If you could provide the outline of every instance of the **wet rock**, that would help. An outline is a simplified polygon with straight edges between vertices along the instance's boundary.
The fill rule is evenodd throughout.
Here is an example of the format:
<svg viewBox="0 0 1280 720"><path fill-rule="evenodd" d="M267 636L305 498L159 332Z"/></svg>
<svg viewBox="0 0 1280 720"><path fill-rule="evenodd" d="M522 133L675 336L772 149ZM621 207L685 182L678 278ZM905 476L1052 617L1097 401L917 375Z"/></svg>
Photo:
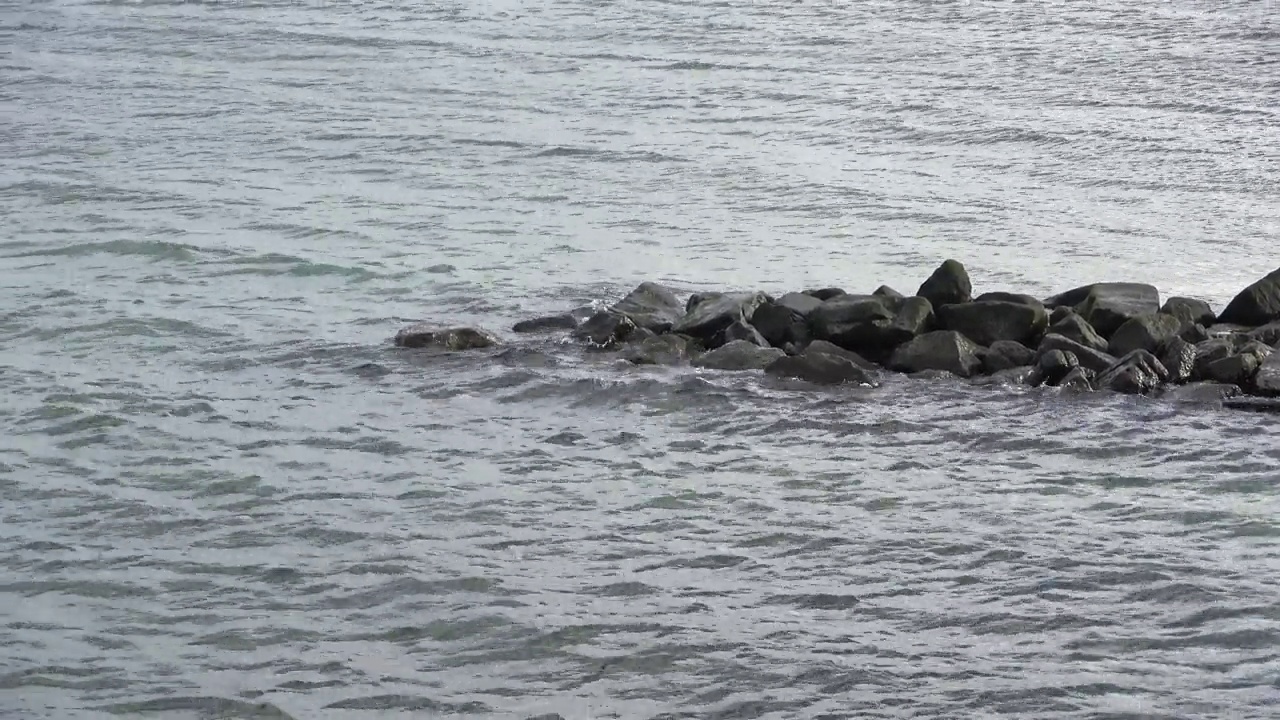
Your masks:
<svg viewBox="0 0 1280 720"><path fill-rule="evenodd" d="M1160 305L1158 289L1150 285L1134 283L1098 283L1071 290L1049 299L1045 303L1048 307L1070 306L1104 337L1109 337L1125 322L1135 316L1158 313Z"/></svg>
<svg viewBox="0 0 1280 720"><path fill-rule="evenodd" d="M635 325L660 334L670 331L674 325L686 312L685 308L670 289L652 282L643 282L612 307L611 311L628 316Z"/></svg>
<svg viewBox="0 0 1280 720"><path fill-rule="evenodd" d="M1248 341L1238 348L1235 353L1208 363L1204 368L1204 378L1218 382L1243 386L1254 384L1255 378L1265 359L1274 353L1270 347L1256 341Z"/></svg>
<svg viewBox="0 0 1280 720"><path fill-rule="evenodd" d="M1080 365L1096 372L1103 372L1115 364L1116 358L1108 354L1092 349L1066 337L1055 334L1047 334L1038 346L1037 356L1053 350L1061 350L1075 354Z"/></svg>
<svg viewBox="0 0 1280 720"><path fill-rule="evenodd" d="M1190 344L1195 345L1211 338L1205 326L1200 324L1194 325L1184 326L1183 330L1179 333L1179 337Z"/></svg>
<svg viewBox="0 0 1280 720"><path fill-rule="evenodd" d="M1034 351L1018 342L1002 340L992 343L988 351L983 357L983 371L988 374L993 374L1016 367L1030 366L1035 363L1036 355Z"/></svg>
<svg viewBox="0 0 1280 720"><path fill-rule="evenodd" d="M1153 354L1145 350L1135 350L1120 359L1110 368L1098 376L1097 387L1109 389L1117 392L1133 394L1147 394L1159 387L1168 377L1168 372Z"/></svg>
<svg viewBox="0 0 1280 720"><path fill-rule="evenodd" d="M1260 397L1239 397L1223 400L1223 408L1228 409L1267 413L1280 413L1280 398Z"/></svg>
<svg viewBox="0 0 1280 720"><path fill-rule="evenodd" d="M1080 366L1078 358L1072 353L1061 350L1052 350L1041 355L1038 360L1036 368L1043 383L1052 386L1058 385L1067 374Z"/></svg>
<svg viewBox="0 0 1280 720"><path fill-rule="evenodd" d="M806 290L803 294L809 295L821 301L824 301L847 294L843 289L831 287L833 288L824 288L820 289Z"/></svg>
<svg viewBox="0 0 1280 720"><path fill-rule="evenodd" d="M426 268L426 272L432 274L451 274L456 271L456 267L450 264L435 264Z"/></svg>
<svg viewBox="0 0 1280 720"><path fill-rule="evenodd" d="M706 291L708 292L693 293L687 300L685 306L686 314L692 311L698 305L707 300L722 297L725 293L714 291Z"/></svg>
<svg viewBox="0 0 1280 720"><path fill-rule="evenodd" d="M938 308L937 315L940 328L959 332L979 345L988 346L999 341L1010 341L1029 343L1037 341L1047 326L1048 314L1043 306L997 300L989 300L958 304L952 304Z"/></svg>
<svg viewBox="0 0 1280 720"><path fill-rule="evenodd" d="M1108 352L1118 357L1126 355L1134 350L1142 349L1154 354L1167 339L1177 336L1183 326L1183 321L1172 315L1160 313L1133 316L1122 324L1111 337L1108 346Z"/></svg>
<svg viewBox="0 0 1280 720"><path fill-rule="evenodd" d="M879 374L879 369L876 365L855 352L846 349L824 340L815 340L806 346L801 354L808 355L821 354L821 353L834 355L852 362L870 373Z"/></svg>
<svg viewBox="0 0 1280 720"><path fill-rule="evenodd" d="M1195 345L1194 376L1201 378L1209 378L1208 367L1213 363L1231 356L1236 352L1236 343L1232 337L1218 337L1204 341Z"/></svg>
<svg viewBox="0 0 1280 720"><path fill-rule="evenodd" d="M872 295L900 299L905 297L903 294L892 288L886 285L882 285L872 292Z"/></svg>
<svg viewBox="0 0 1280 720"><path fill-rule="evenodd" d="M772 346L782 348L790 344L802 346L810 341L809 316L823 303L814 297L801 293L788 293L772 303L766 303L757 308L749 321Z"/></svg>
<svg viewBox="0 0 1280 720"><path fill-rule="evenodd" d="M879 373L835 353L814 351L810 349L796 356L786 356L776 359L765 368L765 372L773 377L796 379L823 385L855 384L875 386L879 385Z"/></svg>
<svg viewBox="0 0 1280 720"><path fill-rule="evenodd" d="M556 315L544 316L520 321L514 324L512 330L517 333L532 333L575 329L578 325L578 320L571 314L565 313Z"/></svg>
<svg viewBox="0 0 1280 720"><path fill-rule="evenodd" d="M856 296L846 295L827 301L810 316L810 324L814 337L828 341L877 361L890 355L893 349L931 327L933 320L933 311L927 300L920 298L897 299L880 296Z"/></svg>
<svg viewBox="0 0 1280 720"><path fill-rule="evenodd" d="M1182 321L1183 326L1199 324L1206 326L1213 324L1217 319L1211 307L1207 302L1196 299L1175 296L1168 298L1159 311L1160 313L1170 315Z"/></svg>
<svg viewBox="0 0 1280 720"><path fill-rule="evenodd" d="M935 309L949 304L964 303L971 301L972 288L970 279L963 265L957 261L949 259L942 263L920 287L915 295L928 299Z"/></svg>
<svg viewBox="0 0 1280 720"><path fill-rule="evenodd" d="M1046 305L1050 313L1049 323L1051 327L1069 316L1076 315L1075 310L1070 306L1061 306L1053 307Z"/></svg>
<svg viewBox="0 0 1280 720"><path fill-rule="evenodd" d="M955 381L958 377L951 372L944 370L928 369L913 373L907 376L914 380L939 381Z"/></svg>
<svg viewBox="0 0 1280 720"><path fill-rule="evenodd" d="M1173 402L1207 404L1219 403L1225 399L1237 396L1242 392L1239 386L1206 381L1193 383L1183 386L1165 386L1159 395L1161 399Z"/></svg>
<svg viewBox="0 0 1280 720"><path fill-rule="evenodd" d="M739 340L746 341L761 347L771 347L770 342L760 334L754 326L742 320L737 320L705 342L705 346L709 349L714 349Z"/></svg>
<svg viewBox="0 0 1280 720"><path fill-rule="evenodd" d="M719 333L739 321L744 321L753 314L756 309L768 301L768 297L762 293L738 293L709 296L698 303L671 328L673 332L688 335L703 341L710 341Z"/></svg>
<svg viewBox="0 0 1280 720"><path fill-rule="evenodd" d="M981 367L981 361L978 356L978 346L958 332L942 330L926 333L897 348L892 355L888 366L902 372L912 373L927 370L946 370L957 376L967 378L978 372Z"/></svg>
<svg viewBox="0 0 1280 720"><path fill-rule="evenodd" d="M444 328L422 323L400 329L394 339L394 344L399 347L410 348L434 347L451 351L488 348L499 344L499 340L488 332L474 328L462 327Z"/></svg>
<svg viewBox="0 0 1280 720"><path fill-rule="evenodd" d="M620 313L605 310L597 312L577 327L573 334L575 338L600 348L611 348L636 336L638 332L638 328L630 318Z"/></svg>
<svg viewBox="0 0 1280 720"><path fill-rule="evenodd" d="M995 301L1002 302L1009 302L1027 305L1032 307L1043 308L1045 307L1041 300L1030 295L999 291L994 291L982 294L974 299L975 302ZM1046 318L1048 312L1046 308Z"/></svg>
<svg viewBox="0 0 1280 720"><path fill-rule="evenodd" d="M697 348L697 343L687 336L672 334L665 334L647 339L627 349L624 353L625 359L637 365L676 365L687 361Z"/></svg>
<svg viewBox="0 0 1280 720"><path fill-rule="evenodd" d="M1280 345L1280 322L1273 322L1248 332L1247 336L1251 339L1257 340L1265 344L1274 348Z"/></svg>
<svg viewBox="0 0 1280 720"><path fill-rule="evenodd" d="M1168 381L1174 383L1184 383L1191 379L1195 373L1196 351L1195 346L1176 336L1165 341L1160 349L1159 358L1169 374Z"/></svg>
<svg viewBox="0 0 1280 720"><path fill-rule="evenodd" d="M1058 385L1065 390L1080 392L1092 392L1094 389L1095 374L1087 368L1078 367L1074 367L1059 381Z"/></svg>
<svg viewBox="0 0 1280 720"><path fill-rule="evenodd" d="M1105 352L1108 348L1108 341L1099 335L1089 323L1072 310L1059 308L1062 312L1059 319L1051 324L1046 332L1063 336L1094 350ZM1060 314L1055 310L1055 315Z"/></svg>
<svg viewBox="0 0 1280 720"><path fill-rule="evenodd" d="M1218 322L1237 324L1254 327L1262 326L1280 319L1280 269L1277 269L1244 289L1229 303L1218 318Z"/></svg>
<svg viewBox="0 0 1280 720"><path fill-rule="evenodd" d="M736 340L706 353L694 359L691 364L695 367L710 369L736 371L761 370L778 359L786 356L782 349L763 347L744 340Z"/></svg>
<svg viewBox="0 0 1280 720"><path fill-rule="evenodd" d="M1280 353L1272 353L1262 360L1253 380L1253 391L1258 394L1268 396L1280 396Z"/></svg>
<svg viewBox="0 0 1280 720"><path fill-rule="evenodd" d="M1008 386L1031 385L1030 378L1035 372L1035 368L1029 365L1001 370L986 376L979 376L972 378L972 384L986 386Z"/></svg>

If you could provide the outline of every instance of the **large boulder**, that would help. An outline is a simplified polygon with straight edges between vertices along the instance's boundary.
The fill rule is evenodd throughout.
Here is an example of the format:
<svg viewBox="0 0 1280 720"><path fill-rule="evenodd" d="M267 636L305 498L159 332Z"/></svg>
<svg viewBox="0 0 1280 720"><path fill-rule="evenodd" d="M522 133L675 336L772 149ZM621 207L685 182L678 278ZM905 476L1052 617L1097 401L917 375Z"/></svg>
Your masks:
<svg viewBox="0 0 1280 720"><path fill-rule="evenodd" d="M1239 353L1209 363L1204 369L1204 377L1213 381L1226 384L1245 385L1252 383L1261 365L1261 361L1256 354L1248 353Z"/></svg>
<svg viewBox="0 0 1280 720"><path fill-rule="evenodd" d="M752 315L757 308L767 302L769 298L762 293L733 293L708 296L692 306L691 310L676 322L671 331L691 336L705 342L713 341L717 335L738 321L744 321Z"/></svg>
<svg viewBox="0 0 1280 720"><path fill-rule="evenodd" d="M452 351L459 351L492 347L499 344L499 340L493 335L483 330L466 327L448 327L444 328L424 323L419 323L400 329L394 339L394 345L406 348L419 348L432 347Z"/></svg>
<svg viewBox="0 0 1280 720"><path fill-rule="evenodd" d="M1176 337L1183 326L1183 321L1172 315L1161 313L1151 313L1132 317L1126 321L1112 334L1108 346L1110 354L1120 357L1140 348L1154 354L1168 338Z"/></svg>
<svg viewBox="0 0 1280 720"><path fill-rule="evenodd" d="M987 352L982 358L983 362L983 371L987 374L993 374L1017 367L1032 366L1036 360L1036 355L1034 351L1020 343L1012 341L1002 340L992 343Z"/></svg>
<svg viewBox="0 0 1280 720"><path fill-rule="evenodd" d="M676 365L688 360L697 344L690 338L686 336L673 334L665 334L648 338L626 350L623 356L628 361L638 365Z"/></svg>
<svg viewBox="0 0 1280 720"><path fill-rule="evenodd" d="M979 354L980 348L958 332L941 330L926 333L897 348L892 354L889 365L892 369L913 374L925 370L943 370L965 379L979 372L982 364Z"/></svg>
<svg viewBox="0 0 1280 720"><path fill-rule="evenodd" d="M1184 326L1179 335L1180 338L1193 345L1195 345L1211 338L1210 334L1204 325L1198 324Z"/></svg>
<svg viewBox="0 0 1280 720"><path fill-rule="evenodd" d="M744 340L760 347L771 347L770 342L760 334L754 326L743 320L737 320L730 325L717 333L710 339L703 341L704 345L707 349L714 349L735 341Z"/></svg>
<svg viewBox="0 0 1280 720"><path fill-rule="evenodd" d="M852 362L870 373L879 374L879 369L876 365L855 352L846 349L824 340L814 340L804 348L800 355L828 354L836 356Z"/></svg>
<svg viewBox="0 0 1280 720"><path fill-rule="evenodd" d="M1277 269L1244 289L1232 300L1218 317L1220 323L1230 323L1254 327L1261 326L1280 319L1280 269Z"/></svg>
<svg viewBox="0 0 1280 720"><path fill-rule="evenodd" d="M1254 376L1252 390L1258 394L1268 396L1280 396L1280 351L1269 355L1263 359Z"/></svg>
<svg viewBox="0 0 1280 720"><path fill-rule="evenodd" d="M596 313L579 325L573 333L575 338L600 348L609 348L638 336L638 329L634 322L626 315L612 311L606 310Z"/></svg>
<svg viewBox="0 0 1280 720"><path fill-rule="evenodd" d="M1195 345L1195 375L1202 379L1210 377L1208 373L1208 367L1214 362L1225 359L1235 354L1238 344L1232 336L1211 338Z"/></svg>
<svg viewBox="0 0 1280 720"><path fill-rule="evenodd" d="M1196 351L1195 346L1179 337L1174 337L1167 340L1160 349L1158 357L1161 362L1169 373L1168 381L1174 383L1184 383L1190 380L1195 374Z"/></svg>
<svg viewBox="0 0 1280 720"><path fill-rule="evenodd" d="M1175 296L1168 298L1160 309L1160 313L1171 315L1181 320L1184 326L1198 324L1207 326L1212 324L1216 321L1216 317L1210 305L1202 300Z"/></svg>
<svg viewBox="0 0 1280 720"><path fill-rule="evenodd" d="M810 336L808 318L816 309L822 305L822 301L803 293L788 293L775 301L766 303L757 308L751 317L750 322L768 342L771 346L783 348L790 344L801 346L809 342Z"/></svg>
<svg viewBox="0 0 1280 720"><path fill-rule="evenodd" d="M1052 350L1040 356L1036 367L1038 384L1042 383L1047 385L1054 386L1058 385L1067 374L1080 366L1078 359L1073 353L1060 350Z"/></svg>
<svg viewBox="0 0 1280 720"><path fill-rule="evenodd" d="M692 311L696 307L707 300L722 297L724 293L716 291L708 291L704 292L692 293L687 300L685 306L685 310L686 314Z"/></svg>
<svg viewBox="0 0 1280 720"><path fill-rule="evenodd" d="M1154 286L1135 283L1098 283L1071 290L1046 300L1045 305L1049 307L1069 306L1090 323L1097 332L1108 338L1125 322L1134 316L1158 313L1160 306L1159 292Z"/></svg>
<svg viewBox="0 0 1280 720"><path fill-rule="evenodd" d="M1099 375L1096 386L1118 392L1134 394L1146 394L1158 388L1168 377L1168 371L1153 354L1145 350L1135 350L1119 360L1110 368Z"/></svg>
<svg viewBox="0 0 1280 720"><path fill-rule="evenodd" d="M1065 390L1069 390L1079 392L1090 392L1094 390L1094 383L1096 379L1095 373L1087 368L1079 367L1072 368L1058 383L1058 386Z"/></svg>
<svg viewBox="0 0 1280 720"><path fill-rule="evenodd" d="M1098 373L1103 372L1115 364L1116 358L1108 354L1093 349L1061 335L1053 334L1048 334L1042 340L1037 349L1037 356L1055 350L1061 350L1071 353L1076 356L1080 365Z"/></svg>
<svg viewBox="0 0 1280 720"><path fill-rule="evenodd" d="M512 331L518 333L528 333L547 332L557 330L573 330L579 325L576 317L568 313L544 316L519 321L513 325Z"/></svg>
<svg viewBox="0 0 1280 720"><path fill-rule="evenodd" d="M994 291L985 293L974 298L974 302L995 301L1019 303L1041 308L1045 307L1042 301L1030 295L1000 291Z"/></svg>
<svg viewBox="0 0 1280 720"><path fill-rule="evenodd" d="M972 285L969 277L963 265L957 261L949 259L942 263L920 287L915 295L928 299L935 309L950 304L971 302Z"/></svg>
<svg viewBox="0 0 1280 720"><path fill-rule="evenodd" d="M1046 333L1060 335L1092 349L1103 352L1107 351L1108 343L1086 320L1070 309L1058 308L1065 311L1060 313L1055 310L1055 315L1059 316L1058 320L1052 323Z"/></svg>
<svg viewBox="0 0 1280 720"><path fill-rule="evenodd" d="M810 315L810 324L814 338L826 340L876 360L888 357L896 347L931 328L934 319L932 309L927 300L917 297L898 299L881 296L859 296L845 295L827 301Z"/></svg>
<svg viewBox="0 0 1280 720"><path fill-rule="evenodd" d="M695 358L691 363L694 367L736 371L760 370L781 357L785 357L785 353L780 349L760 346L744 340L735 340Z"/></svg>
<svg viewBox="0 0 1280 720"><path fill-rule="evenodd" d="M989 346L998 341L1013 341L1023 343L1035 343L1047 327L1048 314L1043 306L1002 300L987 300L967 303L946 305L936 309L940 328L959 332L979 345Z"/></svg>
<svg viewBox="0 0 1280 720"><path fill-rule="evenodd" d="M667 288L652 282L643 282L617 303L612 306L611 310L629 317L635 325L659 334L669 332L677 321L686 314L685 308L672 291Z"/></svg>
<svg viewBox="0 0 1280 720"><path fill-rule="evenodd" d="M1280 345L1280 322L1273 322L1252 330L1247 333L1248 338L1262 342L1274 348Z"/></svg>
<svg viewBox="0 0 1280 720"><path fill-rule="evenodd" d="M901 298L905 297L903 294L893 288L886 285L881 285L872 293L873 295L894 298Z"/></svg>
<svg viewBox="0 0 1280 720"><path fill-rule="evenodd" d="M799 355L778 358L765 367L765 372L774 377L797 379L816 384L835 385L848 383L853 384L877 386L879 382L878 372L863 366L837 353L816 351L811 347Z"/></svg>

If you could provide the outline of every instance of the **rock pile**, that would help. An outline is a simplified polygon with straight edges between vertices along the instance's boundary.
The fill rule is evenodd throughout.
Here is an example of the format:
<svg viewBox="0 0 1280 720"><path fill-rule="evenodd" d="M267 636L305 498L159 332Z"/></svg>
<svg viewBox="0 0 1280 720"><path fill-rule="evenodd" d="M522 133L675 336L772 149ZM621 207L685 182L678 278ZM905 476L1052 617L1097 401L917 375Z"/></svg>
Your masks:
<svg viewBox="0 0 1280 720"><path fill-rule="evenodd" d="M1225 398L1240 393L1280 397L1280 353L1272 352L1280 342L1280 268L1246 288L1218 315L1204 301L1171 296L1162 304L1157 288L1145 284L1106 282L1080 287L1045 299L1009 292L990 292L974 297L969 276L961 263L948 259L909 297L884 286L865 296L833 288L788 293L776 298L762 292L696 293L683 301L670 289L647 281L609 308L581 320L571 313L517 322L513 332L569 331L572 337L593 348L618 351L634 364L691 364L698 367L766 373L816 383L878 385L884 372L998 379L1029 384L1146 394L1189 383L1209 384ZM491 346L498 339L477 329L416 326L400 331L395 344L407 347L434 345L455 350Z"/></svg>

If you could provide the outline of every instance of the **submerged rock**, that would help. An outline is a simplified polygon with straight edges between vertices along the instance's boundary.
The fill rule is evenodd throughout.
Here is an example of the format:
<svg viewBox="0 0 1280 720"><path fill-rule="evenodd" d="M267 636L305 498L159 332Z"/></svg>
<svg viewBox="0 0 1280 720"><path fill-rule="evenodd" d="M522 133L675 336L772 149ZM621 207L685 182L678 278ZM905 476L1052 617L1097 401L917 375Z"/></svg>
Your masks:
<svg viewBox="0 0 1280 720"><path fill-rule="evenodd" d="M1225 308L1218 318L1218 322L1244 325L1254 327L1261 326L1280 319L1280 269L1277 269L1252 284L1239 293Z"/></svg>
<svg viewBox="0 0 1280 720"><path fill-rule="evenodd" d="M928 299L935 309L949 304L964 303L971 301L972 284L966 270L962 264L957 261L949 259L942 263L920 287L915 295Z"/></svg>
<svg viewBox="0 0 1280 720"><path fill-rule="evenodd" d="M1048 312L1038 302L1034 305L1021 302L1011 302L1003 300L986 300L967 303L946 305L936 310L940 328L959 332L979 345L989 346L998 341L1013 341L1023 343L1031 343L1037 341L1047 328Z"/></svg>
<svg viewBox="0 0 1280 720"><path fill-rule="evenodd" d="M577 327L573 334L575 338L584 341L601 348L610 348L628 340L635 338L638 334L638 328L630 318L623 314L607 310L597 312Z"/></svg>
<svg viewBox="0 0 1280 720"><path fill-rule="evenodd" d="M741 321L745 323L757 308L768 301L768 297L761 292L725 294L707 298L697 304L673 326L672 332L689 335L705 342L713 340L716 335L735 323Z"/></svg>
<svg viewBox="0 0 1280 720"><path fill-rule="evenodd" d="M613 312L622 314L630 318L637 327L644 328L656 333L664 333L670 331L674 325L686 312L685 307L670 289L652 282L644 282L610 308Z"/></svg>
<svg viewBox="0 0 1280 720"><path fill-rule="evenodd" d="M958 332L942 330L926 333L901 346L893 352L889 365L893 369L903 372L912 373L928 370L945 370L959 377L969 378L979 371L982 363L978 355L979 347Z"/></svg>
<svg viewBox="0 0 1280 720"><path fill-rule="evenodd" d="M1202 300L1175 296L1168 298L1158 312L1173 316L1181 320L1184 326L1198 324L1206 326L1213 324L1216 320L1216 316L1209 304Z"/></svg>
<svg viewBox="0 0 1280 720"><path fill-rule="evenodd" d="M1172 315L1161 313L1152 313L1132 317L1123 323L1115 332L1109 341L1108 350L1112 355L1123 356L1134 350L1142 349L1154 354L1167 339L1177 336L1183 326L1183 321Z"/></svg>
<svg viewBox="0 0 1280 720"><path fill-rule="evenodd" d="M695 367L712 369L738 371L761 370L777 359L786 357L784 352L778 348L763 347L744 340L735 340L693 359L691 364Z"/></svg>
<svg viewBox="0 0 1280 720"><path fill-rule="evenodd" d="M1049 299L1045 303L1048 307L1070 306L1100 334L1108 338L1125 322L1135 316L1157 313L1160 307L1159 292L1154 286L1136 283L1098 283L1071 290Z"/></svg>
<svg viewBox="0 0 1280 720"><path fill-rule="evenodd" d="M519 321L513 325L512 330L517 333L529 333L544 332L556 330L572 330L578 326L578 320L571 314L565 313L556 315L545 316Z"/></svg>
<svg viewBox="0 0 1280 720"><path fill-rule="evenodd" d="M493 335L482 330L465 327L443 328L422 323L405 327L398 332L393 342L397 346L407 348L416 348L433 347L453 351L488 348L499 344L499 340Z"/></svg>
<svg viewBox="0 0 1280 720"><path fill-rule="evenodd" d="M879 385L879 374L875 370L864 367L842 355L809 349L799 355L781 357L769 364L765 369L766 374L777 377L802 380L811 383L825 385L854 384L875 386Z"/></svg>
<svg viewBox="0 0 1280 720"><path fill-rule="evenodd" d="M1091 370L1081 367L1072 368L1059 382L1058 386L1064 389L1079 392L1090 392L1094 390L1095 375Z"/></svg>
<svg viewBox="0 0 1280 720"><path fill-rule="evenodd" d="M823 340L815 340L804 348L802 355L828 354L848 360L852 362L870 373L878 374L880 370L878 366L857 353L838 346Z"/></svg>
<svg viewBox="0 0 1280 720"><path fill-rule="evenodd" d="M675 365L687 361L696 347L696 343L690 338L686 336L673 334L667 334L648 338L626 350L624 354L624 358L636 365Z"/></svg>
<svg viewBox="0 0 1280 720"><path fill-rule="evenodd" d="M1181 386L1165 386L1158 397L1162 399L1176 402L1195 403L1218 403L1227 398L1238 396L1242 392L1238 386L1213 382L1196 382Z"/></svg>

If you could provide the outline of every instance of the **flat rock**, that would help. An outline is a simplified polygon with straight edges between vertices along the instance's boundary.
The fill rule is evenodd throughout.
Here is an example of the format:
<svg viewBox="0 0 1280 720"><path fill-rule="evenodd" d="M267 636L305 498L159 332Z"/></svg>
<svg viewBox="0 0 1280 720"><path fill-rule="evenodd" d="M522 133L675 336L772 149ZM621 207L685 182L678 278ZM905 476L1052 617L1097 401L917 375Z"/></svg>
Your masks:
<svg viewBox="0 0 1280 720"><path fill-rule="evenodd" d="M1135 283L1098 283L1071 290L1046 300L1045 305L1049 307L1070 306L1090 324L1102 337L1109 337L1128 319L1140 315L1157 313L1160 307L1159 292L1154 286Z"/></svg>
<svg viewBox="0 0 1280 720"><path fill-rule="evenodd" d="M545 316L519 321L513 325L512 330L517 333L529 333L546 332L558 330L572 330L578 326L578 320L574 315L567 313Z"/></svg>
<svg viewBox="0 0 1280 720"><path fill-rule="evenodd" d="M711 369L735 371L761 370L779 358L787 357L781 349L760 346L744 340L735 340L695 358L691 364L695 367Z"/></svg>
<svg viewBox="0 0 1280 720"><path fill-rule="evenodd" d="M1085 346L1069 338L1055 334L1048 334L1042 340L1037 349L1037 355L1053 350L1061 350L1070 352L1076 356L1081 366L1099 373L1104 372L1116 363L1116 358L1110 355Z"/></svg>
<svg viewBox="0 0 1280 720"><path fill-rule="evenodd" d="M1167 370L1152 353L1145 350L1135 350L1119 360L1110 368L1098 376L1097 387L1109 389L1118 392L1134 394L1147 394L1158 388L1168 377Z"/></svg>
<svg viewBox="0 0 1280 720"><path fill-rule="evenodd" d="M1262 326L1280 319L1280 269L1277 269L1245 288L1232 300L1218 317L1219 322L1237 324L1254 327Z"/></svg>
<svg viewBox="0 0 1280 720"><path fill-rule="evenodd" d="M1175 296L1167 299L1158 312L1176 317L1183 322L1184 326L1198 324L1206 326L1213 324L1216 320L1216 316L1209 304L1202 300Z"/></svg>
<svg viewBox="0 0 1280 720"><path fill-rule="evenodd" d="M826 385L853 384L875 386L879 385L879 377L877 372L866 368L840 355L832 353L807 351L797 356L786 356L776 359L765 368L766 373L774 377L796 379L816 384Z"/></svg>
<svg viewBox="0 0 1280 720"><path fill-rule="evenodd" d="M1088 322L1072 310L1060 308L1053 313L1060 318L1050 324L1047 333L1060 335L1092 349L1103 352L1107 351L1108 343Z"/></svg>
<svg viewBox="0 0 1280 720"><path fill-rule="evenodd" d="M691 355L691 350L696 347L696 343L690 337L674 334L665 334L645 339L639 343L627 349L624 353L625 359L637 365L676 365L687 361Z"/></svg>
<svg viewBox="0 0 1280 720"><path fill-rule="evenodd" d="M443 328L424 323L419 323L400 329L394 339L394 344L399 347L410 348L434 347L451 351L459 351L492 347L500 343L494 335L482 330L466 327Z"/></svg>
<svg viewBox="0 0 1280 720"><path fill-rule="evenodd" d="M636 337L638 329L634 322L627 316L613 311L606 310L595 313L576 328L573 334L575 338L600 348L609 348Z"/></svg>
<svg viewBox="0 0 1280 720"><path fill-rule="evenodd" d="M644 282L610 308L614 312L626 315L639 327L645 328L656 333L664 333L670 331L676 322L683 317L686 312L685 307L670 289L652 282Z"/></svg>
<svg viewBox="0 0 1280 720"><path fill-rule="evenodd" d="M1182 320L1172 315L1161 313L1151 313L1132 317L1127 320L1112 334L1108 346L1108 352L1118 357L1126 355L1130 352L1141 349L1155 354L1165 341L1178 335L1184 324Z"/></svg>
<svg viewBox="0 0 1280 720"><path fill-rule="evenodd" d="M1212 404L1219 403L1225 399L1237 396L1241 393L1240 386L1206 381L1196 382L1181 386L1165 386L1162 390L1159 397L1163 400L1182 403Z"/></svg>
<svg viewBox="0 0 1280 720"><path fill-rule="evenodd" d="M937 308L937 317L940 328L959 332L979 345L988 346L999 341L1030 343L1037 341L1047 328L1048 314L1043 305L999 300L987 300L960 304L951 304Z"/></svg>
<svg viewBox="0 0 1280 720"><path fill-rule="evenodd" d="M1002 340L992 343L987 352L983 357L983 371L988 374L993 374L1013 368L1034 365L1037 356L1034 351L1018 342Z"/></svg>
<svg viewBox="0 0 1280 720"><path fill-rule="evenodd" d="M908 373L913 373L925 370L945 370L959 377L969 378L979 371L982 363L978 355L979 347L958 332L942 330L925 333L899 347L893 352L889 365L893 369Z"/></svg>
<svg viewBox="0 0 1280 720"><path fill-rule="evenodd" d="M823 301L819 299L804 293L791 292L786 294L769 304L787 308L807 318L815 310L822 305Z"/></svg>
<svg viewBox="0 0 1280 720"><path fill-rule="evenodd" d="M1018 303L1041 308L1045 307L1041 300L1030 295L1000 291L995 291L982 294L974 299L975 302L993 301Z"/></svg>
<svg viewBox="0 0 1280 720"><path fill-rule="evenodd" d="M768 297L762 293L742 293L722 294L707 297L693 305L692 309L671 327L673 332L687 335L704 341L711 340L716 335L738 321L744 321L753 314L758 307L768 301Z"/></svg>
<svg viewBox="0 0 1280 720"><path fill-rule="evenodd" d="M950 304L970 302L971 298L972 288L970 279L964 266L957 261L949 259L942 263L920 287L915 295L928 299L935 309Z"/></svg>

